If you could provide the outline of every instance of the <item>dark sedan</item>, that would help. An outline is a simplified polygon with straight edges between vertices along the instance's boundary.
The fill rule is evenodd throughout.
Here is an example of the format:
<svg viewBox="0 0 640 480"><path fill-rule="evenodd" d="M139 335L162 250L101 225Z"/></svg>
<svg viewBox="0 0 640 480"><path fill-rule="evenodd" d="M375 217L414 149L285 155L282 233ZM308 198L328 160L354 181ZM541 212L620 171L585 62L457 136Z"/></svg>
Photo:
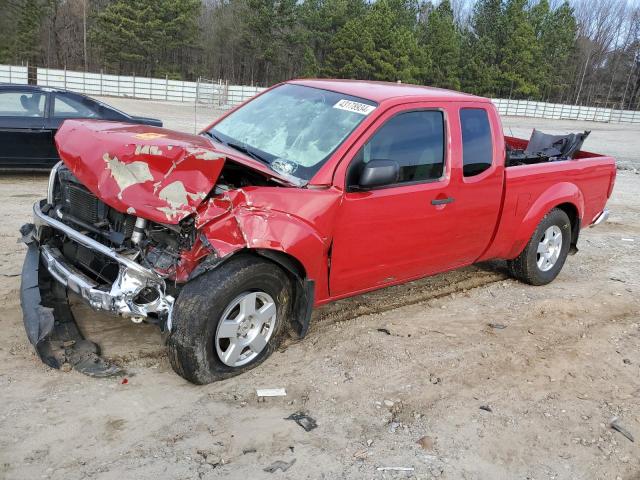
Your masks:
<svg viewBox="0 0 640 480"><path fill-rule="evenodd" d="M159 119L131 116L99 101L77 93L58 89L26 85L5 85L0 85L0 169L32 169L51 168L59 159L53 140L58 129L64 120L81 118L100 119L158 126L163 126Z"/></svg>

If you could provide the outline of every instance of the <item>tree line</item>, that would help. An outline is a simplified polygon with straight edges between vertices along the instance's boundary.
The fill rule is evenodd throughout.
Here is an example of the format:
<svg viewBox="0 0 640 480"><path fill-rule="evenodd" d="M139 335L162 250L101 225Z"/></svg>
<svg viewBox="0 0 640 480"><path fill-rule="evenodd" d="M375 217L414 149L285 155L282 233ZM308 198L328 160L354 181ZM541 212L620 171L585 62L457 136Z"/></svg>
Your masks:
<svg viewBox="0 0 640 480"><path fill-rule="evenodd" d="M633 0L456 0L183 0L0 0L0 63L25 64L60 68L185 79L223 79L231 83L267 86L292 77L335 77L408 82L460 90L485 96L528 99L634 109L640 108L640 9Z"/></svg>

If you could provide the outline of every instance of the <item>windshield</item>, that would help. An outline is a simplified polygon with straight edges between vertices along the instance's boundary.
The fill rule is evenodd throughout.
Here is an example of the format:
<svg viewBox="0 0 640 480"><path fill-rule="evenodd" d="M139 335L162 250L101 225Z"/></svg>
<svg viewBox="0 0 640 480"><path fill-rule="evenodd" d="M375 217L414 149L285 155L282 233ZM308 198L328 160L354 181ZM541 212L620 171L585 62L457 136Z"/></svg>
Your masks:
<svg viewBox="0 0 640 480"><path fill-rule="evenodd" d="M375 102L357 97L315 88L290 84L284 84L265 93L229 115L218 123L208 133L216 139L253 157L268 163L274 171L307 180L312 177L335 150L346 138L376 107Z"/></svg>

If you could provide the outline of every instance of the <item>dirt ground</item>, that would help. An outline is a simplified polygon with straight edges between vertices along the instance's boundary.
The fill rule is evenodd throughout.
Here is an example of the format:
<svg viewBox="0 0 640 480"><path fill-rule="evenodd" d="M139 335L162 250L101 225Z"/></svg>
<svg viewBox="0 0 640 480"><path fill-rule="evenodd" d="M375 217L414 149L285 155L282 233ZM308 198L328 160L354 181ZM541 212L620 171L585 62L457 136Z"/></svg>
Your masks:
<svg viewBox="0 0 640 480"><path fill-rule="evenodd" d="M639 167L640 127L531 119L507 118L505 132L528 137L533 125L549 132L593 129L584 148L619 156L622 166L609 207L613 211L609 223L582 232L578 255L570 257L557 280L546 287L529 287L507 277L500 262L480 265L341 301L315 311L309 335L302 341L290 341L262 365L245 375L207 386L193 386L171 372L157 329L77 308L86 336L102 345L104 354L126 368L126 384L122 378L102 380L46 368L35 356L23 330L19 300L20 269L25 247L16 243L18 226L30 220L31 204L46 192L46 175L0 176L0 327L0 479L190 479L195 478L308 479L640 479L640 176L633 169ZM193 106L114 99L105 100L132 113L162 117L168 127L191 131L216 114L201 108L194 123ZM286 417L301 410L316 419L318 427L308 432ZM258 403L255 389L266 387L284 387L288 395ZM286 472L267 473L263 469L276 461L295 462ZM637 442L608 427L614 415ZM378 467L407 467L410 471L384 471Z"/></svg>

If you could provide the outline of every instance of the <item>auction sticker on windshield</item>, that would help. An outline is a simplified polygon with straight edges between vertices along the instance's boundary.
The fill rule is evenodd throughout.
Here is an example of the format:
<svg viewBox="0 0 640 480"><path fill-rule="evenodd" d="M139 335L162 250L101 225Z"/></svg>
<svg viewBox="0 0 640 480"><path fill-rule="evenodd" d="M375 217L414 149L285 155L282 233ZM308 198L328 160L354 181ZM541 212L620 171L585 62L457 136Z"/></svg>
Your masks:
<svg viewBox="0 0 640 480"><path fill-rule="evenodd" d="M333 107L339 109L347 111L364 115L367 115L372 112L375 108L375 106L370 105L345 99L342 99L336 103Z"/></svg>

